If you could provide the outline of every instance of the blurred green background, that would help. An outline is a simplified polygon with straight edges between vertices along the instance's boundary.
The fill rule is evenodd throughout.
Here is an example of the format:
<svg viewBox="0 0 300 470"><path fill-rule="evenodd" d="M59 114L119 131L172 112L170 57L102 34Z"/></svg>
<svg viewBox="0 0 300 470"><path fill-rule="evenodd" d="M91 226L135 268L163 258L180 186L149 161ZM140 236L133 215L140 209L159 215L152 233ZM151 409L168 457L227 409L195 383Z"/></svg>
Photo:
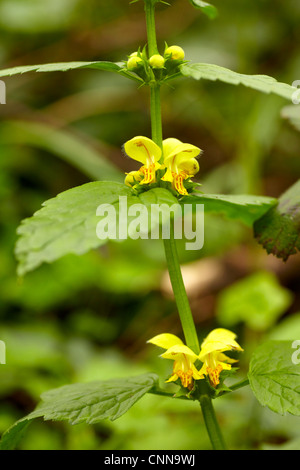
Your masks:
<svg viewBox="0 0 300 470"><path fill-rule="evenodd" d="M46 265L22 279L16 277L16 263L13 252L18 223L39 209L42 202L65 190L97 178L122 181L123 173L137 168L136 163L121 156L121 144L136 135L150 136L149 97L147 88L136 90L136 84L116 75L92 70L82 70L63 73L25 75L6 79L7 105L1 105L0 138L0 339L7 343L7 365L0 365L0 433L35 407L42 391L68 383L122 377L150 371L160 373L161 385L171 371L172 363L159 359L160 350L145 344L148 338L167 331L181 336L181 329L165 269L163 247L159 241L128 241L121 244L112 243L83 257L69 256L51 265ZM300 134L280 118L280 109L287 104L280 98L229 85L180 79L163 90L164 137L175 137L203 148L198 178L205 192L248 193L278 196L300 177ZM239 224L216 216L205 216L205 248L199 252L187 252L179 245L184 276L200 338L217 325L227 327L237 332L245 353L240 356L239 378L244 378L252 350L267 338L300 339L299 254L284 263L267 254L255 242L250 231ZM213 63L244 73L267 74L290 84L300 78L300 5L298 0L242 0L214 0L220 15L212 22L184 0L172 1L172 8L160 4L157 10L157 25L161 53L165 42L182 46L188 60ZM99 60L120 61L145 44L146 36L142 1L131 5L127 0L0 0L0 67L53 62ZM147 396L117 421L90 426L38 421L32 424L20 445L20 449L210 449L201 414L195 412L195 404ZM295 448L300 447L300 430L296 417L280 417L261 407L247 388L215 402L229 447L237 449L258 449L289 445Z"/></svg>

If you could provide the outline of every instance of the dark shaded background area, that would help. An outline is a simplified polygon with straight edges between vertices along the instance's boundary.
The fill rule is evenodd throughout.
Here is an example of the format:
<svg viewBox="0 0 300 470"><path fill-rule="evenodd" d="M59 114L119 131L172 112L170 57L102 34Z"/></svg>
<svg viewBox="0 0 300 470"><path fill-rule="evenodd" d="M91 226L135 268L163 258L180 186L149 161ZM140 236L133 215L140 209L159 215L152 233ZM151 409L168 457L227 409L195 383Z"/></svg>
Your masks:
<svg viewBox="0 0 300 470"><path fill-rule="evenodd" d="M92 70L81 70L63 73L31 74L7 79L7 105L1 105L0 140L0 337L7 345L7 364L0 367L0 432L33 409L43 391L67 383L112 378L154 371L160 374L162 383L170 372L172 364L157 357L160 351L145 344L153 335L167 331L181 336L181 329L165 269L163 249L159 241L130 241L111 245L82 257L69 256L51 265L43 266L23 279L17 279L13 251L18 223L39 209L42 202L69 188L88 182L92 178L81 170L81 162L90 156L113 165L103 167L102 180L123 179L123 172L137 168L136 163L122 156L121 145L136 134L150 136L149 101L148 90L119 76ZM205 192L246 193L278 196L300 177L299 147L300 135L280 117L280 109L288 103L279 97L263 95L241 87L182 79L163 89L164 137L175 137L203 148L198 178ZM299 255L293 256L285 263L267 255L255 241L250 231L239 224L219 217L205 216L205 248L199 252L187 252L180 246L184 276L200 338L215 326L226 326L237 332L245 352L240 358L239 378L245 376L250 355L256 345L268 338L289 339L300 336ZM161 53L166 42L183 46L188 60L218 64L243 73L267 74L287 83L300 79L299 31L300 5L297 0L215 1L220 13L216 21L210 21L185 0L171 1L172 7L158 6L157 23ZM1 0L0 5L0 67L53 62L100 60L120 61L145 43L146 35L142 1L131 5L122 0ZM147 396L118 421L92 426L70 426L60 423L33 423L19 446L23 449L209 449L201 414L195 414L194 404ZM296 418L276 416L256 403L249 389L215 402L230 448L266 448L293 440L300 442L299 425Z"/></svg>

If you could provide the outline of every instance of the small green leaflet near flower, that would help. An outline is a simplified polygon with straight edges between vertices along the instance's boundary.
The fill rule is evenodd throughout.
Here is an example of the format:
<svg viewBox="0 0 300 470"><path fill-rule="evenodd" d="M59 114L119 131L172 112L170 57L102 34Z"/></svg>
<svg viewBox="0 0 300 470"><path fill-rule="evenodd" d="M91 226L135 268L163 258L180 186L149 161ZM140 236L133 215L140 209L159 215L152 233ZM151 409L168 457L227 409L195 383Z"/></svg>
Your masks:
<svg viewBox="0 0 300 470"><path fill-rule="evenodd" d="M48 391L41 396L42 401L35 411L31 413L17 422L4 433L0 442L0 450L10 450L14 449L20 440L28 424L34 419L41 417L45 420L63 421L67 421L71 424L78 424L83 423L94 424L104 419L116 420L129 410L134 404L153 388L158 384L158 375L149 373L140 376L104 381L98 381L89 383L68 385Z"/></svg>
<svg viewBox="0 0 300 470"><path fill-rule="evenodd" d="M253 354L250 364L249 376L250 385L258 401L264 406L266 406L276 413L283 415L289 413L293 415L300 416L300 369L299 364L292 363L292 355L295 351L292 347L292 341L270 341L261 345Z"/></svg>

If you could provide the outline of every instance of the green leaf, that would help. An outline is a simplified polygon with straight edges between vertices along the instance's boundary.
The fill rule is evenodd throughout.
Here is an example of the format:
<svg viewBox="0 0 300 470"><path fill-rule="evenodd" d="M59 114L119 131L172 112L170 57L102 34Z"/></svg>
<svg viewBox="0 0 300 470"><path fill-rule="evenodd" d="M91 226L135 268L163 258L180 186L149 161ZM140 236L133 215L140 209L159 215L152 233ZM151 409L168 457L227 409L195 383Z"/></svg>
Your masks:
<svg viewBox="0 0 300 470"><path fill-rule="evenodd" d="M217 17L218 11L216 7L208 3L201 0L190 0L190 2L195 8L199 9L211 19L213 19Z"/></svg>
<svg viewBox="0 0 300 470"><path fill-rule="evenodd" d="M81 255L91 249L101 246L104 242L96 237L96 226L99 219L96 215L97 207L101 204L117 204L120 195L131 196L133 191L121 183L93 182L71 189L60 194L56 197L45 202L42 209L38 211L30 218L23 221L18 229L19 239L16 246L16 254L19 264L18 274L22 275L38 266L44 262L52 262L69 253Z"/></svg>
<svg viewBox="0 0 300 470"><path fill-rule="evenodd" d="M262 196L238 195L226 195L204 194L196 194L184 197L180 202L184 204L188 203L193 204L204 204L204 212L206 213L210 212L222 214L228 218L233 219L237 219L251 227L253 223L264 214L273 206L278 203L276 199Z"/></svg>
<svg viewBox="0 0 300 470"><path fill-rule="evenodd" d="M289 413L293 415L300 416L300 369L299 364L293 364L292 359L292 355L295 351L292 347L292 342L288 341L270 341L261 345L254 353L251 358L249 374L248 375L251 387L258 401L264 406L266 406L276 413L283 415Z"/></svg>
<svg viewBox="0 0 300 470"><path fill-rule="evenodd" d="M48 391L41 396L42 401L35 411L31 413L17 422L9 429L4 434L0 443L0 450L15 448L23 434L26 426L34 419L41 417L45 420L66 421L73 425L83 423L94 424L104 419L116 420L124 414L139 400L154 387L158 382L158 377L154 374L146 374L138 376L127 378L104 381L97 381L89 383L68 385Z"/></svg>
<svg viewBox="0 0 300 470"><path fill-rule="evenodd" d="M72 384L48 391L41 396L42 401L39 407L27 417L31 419L42 417L46 420L66 420L71 424L79 424L85 422L88 424L94 424L104 419L108 418L112 421L117 419L127 412L130 408L156 385L159 377L155 374L144 374L139 376L105 381L98 381L81 384Z"/></svg>
<svg viewBox="0 0 300 470"><path fill-rule="evenodd" d="M220 323L226 327L230 327L240 322L244 322L249 327L257 331L263 331L271 327L282 314L286 312L287 308L291 305L293 299L290 291L284 288L279 284L275 275L268 271L258 272L235 283L224 289L218 297L217 308L217 316Z"/></svg>
<svg viewBox="0 0 300 470"><path fill-rule="evenodd" d="M19 262L18 274L22 275L34 269L44 262L52 262L69 253L81 255L106 243L107 240L99 239L96 234L96 229L101 217L96 215L98 205L109 204L115 207L117 219L110 222L116 225L116 231L118 235L119 196L125 197L128 208L134 204L142 204L148 211L152 204L165 204L162 219L162 224L169 214L168 207L174 204L180 207L176 199L168 190L161 188L154 188L137 196L132 189L121 183L107 182L101 182L97 181L73 188L60 194L56 197L45 202L42 209L38 211L30 218L23 221L18 229L19 239L16 245L16 255ZM130 235L130 225L132 218L128 217L127 225L124 229L126 233ZM149 229L155 227L155 220L152 225ZM118 239L117 235L112 239Z"/></svg>
<svg viewBox="0 0 300 470"><path fill-rule="evenodd" d="M105 61L95 61L91 62L77 62L57 63L27 66L20 66L7 69L0 70L0 77L4 77L9 76L31 72L54 72L61 71L63 72L71 70L85 68L103 70L103 71L118 72L122 69L121 64Z"/></svg>
<svg viewBox="0 0 300 470"><path fill-rule="evenodd" d="M28 425L29 425L31 421L32 420L26 417L21 420L17 422L6 431L2 436L0 443L0 450L14 450L17 446L21 440L25 433Z"/></svg>
<svg viewBox="0 0 300 470"><path fill-rule="evenodd" d="M2 145L12 144L15 145L29 145L43 149L58 156L72 165L94 180L108 180L110 179L120 181L124 180L124 175L110 162L85 142L78 138L76 135L66 131L54 129L47 125L35 122L7 121L0 127L0 140Z"/></svg>
<svg viewBox="0 0 300 470"><path fill-rule="evenodd" d="M300 180L299 180L280 197L278 206L273 208L269 211L254 224L254 234L258 241L266 250L269 254L271 253L280 258L286 261L290 255L296 254L300 249Z"/></svg>
<svg viewBox="0 0 300 470"><path fill-rule="evenodd" d="M291 101L296 88L284 83L277 82L274 78L264 75L249 75L237 73L228 69L214 64L198 63L189 63L181 65L180 69L183 76L194 78L197 80L204 79L214 81L219 80L226 83L234 85L242 85L259 91L265 93L273 93L278 95Z"/></svg>
<svg viewBox="0 0 300 470"><path fill-rule="evenodd" d="M285 119L287 119L296 130L300 131L300 105L291 105L283 108L281 112L281 116Z"/></svg>

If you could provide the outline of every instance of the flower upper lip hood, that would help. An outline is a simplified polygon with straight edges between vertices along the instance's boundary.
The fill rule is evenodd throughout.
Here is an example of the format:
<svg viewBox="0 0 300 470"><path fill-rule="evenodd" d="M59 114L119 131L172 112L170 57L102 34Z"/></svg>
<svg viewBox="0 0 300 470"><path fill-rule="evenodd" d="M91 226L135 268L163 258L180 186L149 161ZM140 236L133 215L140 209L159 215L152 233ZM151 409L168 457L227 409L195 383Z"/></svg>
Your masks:
<svg viewBox="0 0 300 470"><path fill-rule="evenodd" d="M158 163L161 157L162 153L161 148L150 139L146 137L142 136L137 136L130 140L125 143L123 148L126 155L133 159L143 163L143 165L139 171L144 175L144 179L142 180L140 184L149 184L155 181L155 174L156 170L160 168L160 164Z"/></svg>
<svg viewBox="0 0 300 470"><path fill-rule="evenodd" d="M173 188L177 190L182 195L186 195L188 194L183 184L184 180L193 176L199 171L199 165L196 159L201 153L201 149L193 145L187 143L183 143L179 140L174 138L169 138L163 141L163 147L164 163L167 169L165 174L162 179L164 181L168 181L172 183Z"/></svg>
<svg viewBox="0 0 300 470"><path fill-rule="evenodd" d="M215 351L222 352L232 350L243 351L239 344L234 339L238 336L229 330L221 328L217 328L210 332L208 336L204 340L201 345L201 350L199 356L199 358L202 362L206 355L211 353Z"/></svg>
<svg viewBox="0 0 300 470"><path fill-rule="evenodd" d="M237 362L235 359L232 359L223 354L226 351L236 350L237 351L244 351L235 340L236 334L226 329L218 328L214 330L206 337L201 346L201 350L198 358L203 362L203 366L199 372L209 376L211 384L215 387L220 383L219 377L222 370L231 370L231 364Z"/></svg>

